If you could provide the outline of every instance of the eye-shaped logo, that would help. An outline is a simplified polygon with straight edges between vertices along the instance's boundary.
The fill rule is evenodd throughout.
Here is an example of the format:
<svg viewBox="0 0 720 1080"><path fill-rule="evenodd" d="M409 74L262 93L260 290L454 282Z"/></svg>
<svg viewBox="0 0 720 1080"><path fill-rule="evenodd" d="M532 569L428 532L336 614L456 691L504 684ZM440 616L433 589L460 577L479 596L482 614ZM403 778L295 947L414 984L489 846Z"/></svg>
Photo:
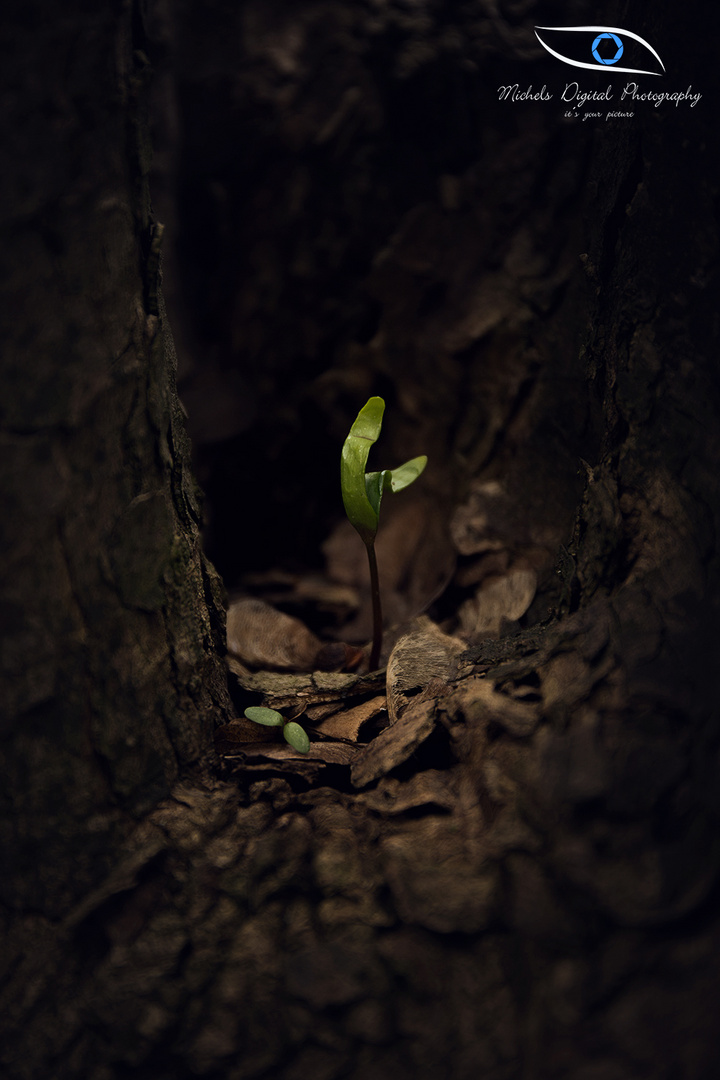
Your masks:
<svg viewBox="0 0 720 1080"><path fill-rule="evenodd" d="M571 66L593 70L603 69L626 73L660 75L664 73L665 68L657 52L637 34L620 28L597 26L581 26L577 27L535 27L536 36L545 49L556 58Z"/></svg>

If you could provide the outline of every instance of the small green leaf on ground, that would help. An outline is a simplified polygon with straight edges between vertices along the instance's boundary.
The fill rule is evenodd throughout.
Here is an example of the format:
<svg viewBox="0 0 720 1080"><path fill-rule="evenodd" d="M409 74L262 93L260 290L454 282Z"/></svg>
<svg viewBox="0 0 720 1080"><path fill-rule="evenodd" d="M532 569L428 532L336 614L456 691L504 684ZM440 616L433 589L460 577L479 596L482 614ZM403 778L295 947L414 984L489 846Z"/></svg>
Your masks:
<svg viewBox="0 0 720 1080"><path fill-rule="evenodd" d="M286 741L296 750L301 753L308 753L310 746L310 741L308 736L304 729L298 724L294 722L290 722L285 725L283 733Z"/></svg>
<svg viewBox="0 0 720 1080"><path fill-rule="evenodd" d="M260 725L272 727L278 727L283 725L284 721L282 715L276 711L265 707L249 707L245 709L245 714L246 718Z"/></svg>

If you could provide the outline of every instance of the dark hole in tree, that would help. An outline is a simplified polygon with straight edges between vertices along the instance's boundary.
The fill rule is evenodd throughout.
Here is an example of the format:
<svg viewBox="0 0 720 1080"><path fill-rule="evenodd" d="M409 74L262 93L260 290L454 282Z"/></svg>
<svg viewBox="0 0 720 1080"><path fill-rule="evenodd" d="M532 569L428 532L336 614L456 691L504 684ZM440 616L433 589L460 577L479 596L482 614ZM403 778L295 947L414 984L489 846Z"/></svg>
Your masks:
<svg viewBox="0 0 720 1080"><path fill-rule="evenodd" d="M517 512L517 531L506 543L526 552L542 532L546 550L538 560L541 597L529 618L545 618L562 593L554 568L561 545L569 543L583 480L580 458L592 461L597 450L596 408L588 398L580 352L586 291L580 260L587 138L582 129L569 131L531 103L503 110L489 91L499 77L491 54L480 69L472 57L441 48L423 64L408 57L406 72L387 62L397 54L396 29L369 41L363 54L342 66L332 24L310 46L316 74L290 106L278 90L261 95L263 73L251 54L238 60L236 47L215 58L215 77L178 71L180 130L175 204L177 215L171 306L180 346L180 391L188 410L197 470L206 498L206 547L230 590L246 590L248 576L268 571L322 573L326 560L322 546L343 518L338 479L339 450L356 411L372 393L387 399L386 429L372 457L388 465L427 451L426 511L445 527L478 481L500 484ZM422 606L438 618L448 617L474 590L450 576L441 595L427 595ZM527 79L543 84L545 60L527 63Z"/></svg>

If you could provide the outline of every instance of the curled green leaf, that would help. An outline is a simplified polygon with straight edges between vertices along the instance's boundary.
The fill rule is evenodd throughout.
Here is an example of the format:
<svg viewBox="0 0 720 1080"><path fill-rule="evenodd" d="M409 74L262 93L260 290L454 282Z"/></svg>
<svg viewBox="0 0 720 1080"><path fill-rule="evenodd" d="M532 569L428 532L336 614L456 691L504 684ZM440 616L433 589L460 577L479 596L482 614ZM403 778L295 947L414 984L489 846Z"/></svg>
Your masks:
<svg viewBox="0 0 720 1080"><path fill-rule="evenodd" d="M380 508L383 491L387 490L389 486L389 479L390 475L389 471L385 470L381 472L370 472L365 474L365 488L368 499L377 517L379 518Z"/></svg>
<svg viewBox="0 0 720 1080"><path fill-rule="evenodd" d="M285 739L291 747L301 753L307 753L310 748L310 741L308 735L300 725L295 722L289 722L284 727L283 734Z"/></svg>
<svg viewBox="0 0 720 1080"><path fill-rule="evenodd" d="M284 725L284 719L280 713L274 710L264 707L257 706L245 708L245 717L255 723L265 726L274 727L278 727Z"/></svg>
<svg viewBox="0 0 720 1080"><path fill-rule="evenodd" d="M366 545L372 542L377 532L379 512L379 498L370 500L366 483L365 469L370 449L379 437L385 405L381 397L372 397L360 411L343 446L341 458L341 486L343 502L348 519L360 535ZM377 500L377 510L372 504Z"/></svg>

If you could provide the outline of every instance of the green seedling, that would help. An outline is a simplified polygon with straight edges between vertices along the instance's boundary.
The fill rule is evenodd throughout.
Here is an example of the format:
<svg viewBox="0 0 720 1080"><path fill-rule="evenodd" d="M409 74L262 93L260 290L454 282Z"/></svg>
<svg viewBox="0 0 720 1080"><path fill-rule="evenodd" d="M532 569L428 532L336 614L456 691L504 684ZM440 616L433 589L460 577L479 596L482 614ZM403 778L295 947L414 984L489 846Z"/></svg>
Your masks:
<svg viewBox="0 0 720 1080"><path fill-rule="evenodd" d="M385 404L381 397L372 397L360 411L344 444L341 457L341 485L343 502L348 519L359 534L367 550L370 572L373 616L373 640L370 657L370 671L378 667L382 644L383 629L378 570L374 544L379 522L380 505L384 491L399 491L408 486L423 472L428 459L424 455L411 459L397 469L366 473L365 469L370 449L380 435Z"/></svg>
<svg viewBox="0 0 720 1080"><path fill-rule="evenodd" d="M293 721L288 722L279 712L269 708L257 706L245 708L245 717L253 722L263 726L283 728L283 736L291 747L301 753L308 753L310 746L309 737L303 728L297 723Z"/></svg>

